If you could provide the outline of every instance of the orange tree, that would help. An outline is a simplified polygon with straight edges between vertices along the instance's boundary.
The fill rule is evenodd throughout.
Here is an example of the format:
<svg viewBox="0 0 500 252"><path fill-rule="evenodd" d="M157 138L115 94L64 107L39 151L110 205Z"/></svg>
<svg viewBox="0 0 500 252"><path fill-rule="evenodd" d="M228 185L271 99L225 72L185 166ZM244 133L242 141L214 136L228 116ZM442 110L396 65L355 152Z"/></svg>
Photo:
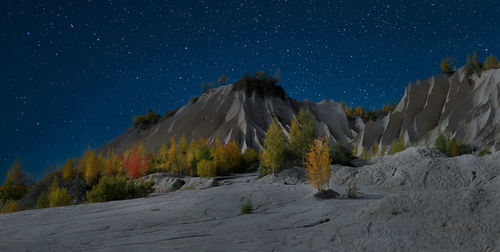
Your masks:
<svg viewBox="0 0 500 252"><path fill-rule="evenodd" d="M308 179L311 185L319 191L322 190L325 185L328 187L330 176L330 166L331 162L330 157L328 144L328 140L325 138L320 138L315 140L306 156L304 164L307 176Z"/></svg>

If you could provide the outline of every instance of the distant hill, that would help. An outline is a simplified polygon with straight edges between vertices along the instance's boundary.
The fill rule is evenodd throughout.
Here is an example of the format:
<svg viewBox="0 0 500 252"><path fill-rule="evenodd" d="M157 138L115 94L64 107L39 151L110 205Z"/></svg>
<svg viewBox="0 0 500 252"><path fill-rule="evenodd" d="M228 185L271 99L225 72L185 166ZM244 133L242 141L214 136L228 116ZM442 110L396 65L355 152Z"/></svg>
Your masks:
<svg viewBox="0 0 500 252"><path fill-rule="evenodd" d="M133 127L98 149L104 151L110 148L116 151L123 151L135 144L144 143L147 149L155 151L172 137L179 140L183 134L189 140L205 137L213 141L219 139L224 142L235 140L243 149L250 147L257 149L262 148L266 130L275 114L287 138L291 122L301 108L308 109L313 117L316 134L320 136L329 136L332 141L340 141L350 146L361 146L368 150L372 145L389 146L392 141L402 136L407 146L420 145L433 147L435 140L439 134L455 138L462 143L495 150L500 148L499 102L500 92L500 69L491 69L483 72L481 77L468 75L462 68L453 73L441 73L408 85L402 98L394 110L387 115L375 121L369 121L358 119L348 120L341 105L331 99L315 103L308 100L298 101L287 97L284 90L273 80L266 77L245 76L239 81L232 84L208 89L200 96L191 99L189 103L168 113L161 118L155 118L154 124L143 127ZM362 149L358 148L359 155Z"/></svg>
<svg viewBox="0 0 500 252"><path fill-rule="evenodd" d="M168 142L171 137L180 139L183 134L189 140L205 137L213 141L219 139L224 142L235 140L243 149L250 147L257 149L262 148L266 130L271 122L274 114L277 118L286 137L292 120L301 108L309 109L313 118L316 134L322 136L329 136L333 141L350 142L353 137L353 132L350 128L347 118L341 106L332 100L326 100L316 103L307 100L303 101L297 101L287 97L284 90L268 77L256 77L244 76L241 80L232 84L209 89L198 97L192 98L188 104L172 111L158 120L152 116L156 123L145 127L133 127L98 149L104 151L111 148L116 151L122 151L136 144L143 143L148 150L157 151L163 142Z"/></svg>

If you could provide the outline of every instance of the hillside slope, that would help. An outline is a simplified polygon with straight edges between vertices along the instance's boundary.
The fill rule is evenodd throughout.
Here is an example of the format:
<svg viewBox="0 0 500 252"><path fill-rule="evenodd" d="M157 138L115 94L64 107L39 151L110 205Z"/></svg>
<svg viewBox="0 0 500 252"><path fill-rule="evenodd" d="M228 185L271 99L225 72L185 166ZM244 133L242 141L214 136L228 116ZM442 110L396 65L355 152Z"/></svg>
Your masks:
<svg viewBox="0 0 500 252"><path fill-rule="evenodd" d="M419 80L415 83L410 83L396 109L382 119L368 122L354 142L368 148L373 144L377 143L385 146L389 145L402 134L407 145L433 146L435 140L440 133L454 137L463 143L467 143L481 147L488 147L498 151L500 147L500 102L500 69L494 69L483 72L480 78L475 75L468 78L462 68L453 74L443 73L433 76L423 81Z"/></svg>
<svg viewBox="0 0 500 252"><path fill-rule="evenodd" d="M171 137L179 138L184 134L188 140L205 137L213 141L218 138L225 143L231 139L237 141L243 149L249 147L260 149L263 145L263 140L267 129L272 120L273 115L276 115L286 136L292 120L301 108L309 109L313 118L316 134L322 136L328 135L332 140L345 142L351 140L352 136L345 113L339 104L331 100L324 100L318 103L307 101L297 101L290 99L284 99L274 96L264 96L243 91L235 91L230 84L216 88L207 93L202 94L195 103L183 106L171 116L155 125L144 130L131 128L121 135L102 146L100 150L112 148L116 151L122 151L135 144L144 143L146 148L150 150L157 150L163 142L168 142Z"/></svg>

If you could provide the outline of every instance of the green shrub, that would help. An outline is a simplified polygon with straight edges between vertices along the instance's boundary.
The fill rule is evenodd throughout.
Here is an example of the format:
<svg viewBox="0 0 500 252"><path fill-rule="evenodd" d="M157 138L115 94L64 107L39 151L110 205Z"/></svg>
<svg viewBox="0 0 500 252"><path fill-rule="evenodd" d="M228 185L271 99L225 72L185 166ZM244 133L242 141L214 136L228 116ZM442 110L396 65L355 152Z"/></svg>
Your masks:
<svg viewBox="0 0 500 252"><path fill-rule="evenodd" d="M46 192L42 192L38 198L36 204L36 209L39 209L51 207L50 206L49 194Z"/></svg>
<svg viewBox="0 0 500 252"><path fill-rule="evenodd" d="M478 154L478 156L483 156L492 154L492 152L488 149L485 149L481 150Z"/></svg>
<svg viewBox="0 0 500 252"><path fill-rule="evenodd" d="M348 166L352 166L352 165L351 161L354 160L354 156L353 156L351 151L349 151L341 142L337 142L330 146L330 157L332 157L332 164L338 164Z"/></svg>
<svg viewBox="0 0 500 252"><path fill-rule="evenodd" d="M241 214L248 214L252 213L253 209L253 205L250 199L247 199L245 203L243 204L242 205L240 210Z"/></svg>
<svg viewBox="0 0 500 252"><path fill-rule="evenodd" d="M272 168L266 167L261 164L260 164L257 170L258 172L258 178L261 178L267 175L272 173Z"/></svg>
<svg viewBox="0 0 500 252"><path fill-rule="evenodd" d="M449 137L451 136L446 137L439 133L438 137L435 142L435 148L450 157L458 156L466 154L471 154L478 148L472 145L466 145L462 144L454 138Z"/></svg>
<svg viewBox="0 0 500 252"><path fill-rule="evenodd" d="M92 190L87 192L86 196L87 202L91 203L98 202L102 202L127 199L145 196L153 192L154 181L148 181L150 182L142 181L136 182L129 180L122 176L114 176L112 177L102 177L97 185L92 188Z"/></svg>
<svg viewBox="0 0 500 252"><path fill-rule="evenodd" d="M2 215L4 213L16 212L21 210L17 201L13 200L7 200L3 205L1 211Z"/></svg>
<svg viewBox="0 0 500 252"><path fill-rule="evenodd" d="M53 188L49 194L49 205L52 209L52 207L57 207L70 205L72 204L72 200L68 193L66 188L61 188L57 187L59 188Z"/></svg>
<svg viewBox="0 0 500 252"><path fill-rule="evenodd" d="M466 64L464 67L465 72L467 76L472 76L470 75L477 74L480 78L483 70L483 64L477 59L477 55L475 51L473 53L472 59L470 55L468 55Z"/></svg>
<svg viewBox="0 0 500 252"><path fill-rule="evenodd" d="M244 153L242 157L243 165L244 166L246 170L250 170L251 166L255 167L255 164L259 162L259 155L255 150L251 148L247 148Z"/></svg>

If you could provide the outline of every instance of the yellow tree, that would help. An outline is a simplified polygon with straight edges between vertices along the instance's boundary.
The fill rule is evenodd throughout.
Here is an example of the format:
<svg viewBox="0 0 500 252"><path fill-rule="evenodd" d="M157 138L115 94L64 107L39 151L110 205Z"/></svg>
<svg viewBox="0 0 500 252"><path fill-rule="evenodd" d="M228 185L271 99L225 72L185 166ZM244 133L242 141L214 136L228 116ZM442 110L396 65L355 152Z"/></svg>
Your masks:
<svg viewBox="0 0 500 252"><path fill-rule="evenodd" d="M267 135L264 141L264 152L262 158L263 158L262 162L265 167L271 168L273 173L276 173L279 167L283 166L284 156L284 137L281 129L279 125L276 117L274 117L267 131Z"/></svg>
<svg viewBox="0 0 500 252"><path fill-rule="evenodd" d="M456 69L454 65L455 65L455 59L451 58L443 58L440 64L440 66L442 70L443 73L447 73L452 72L452 69Z"/></svg>
<svg viewBox="0 0 500 252"><path fill-rule="evenodd" d="M325 137L324 139L320 138L315 140L309 151L306 155L306 159L304 164L307 176L308 179L311 185L319 191L322 190L325 185L328 187L329 180L331 175L330 166L331 162L328 145L328 141Z"/></svg>
<svg viewBox="0 0 500 252"><path fill-rule="evenodd" d="M84 178L85 180L88 185L92 185L96 183L102 175L105 167L105 163L104 159L102 155L98 155L95 151L91 151L86 159Z"/></svg>
<svg viewBox="0 0 500 252"><path fill-rule="evenodd" d="M153 168L157 171L166 171L167 167L166 167L168 159L168 146L166 142L163 142L157 154L154 158L153 164Z"/></svg>
<svg viewBox="0 0 500 252"><path fill-rule="evenodd" d="M450 145L451 152L451 156L456 157L454 156L459 156L460 154L459 144L457 140L453 138L453 140L451 142L451 147Z"/></svg>
<svg viewBox="0 0 500 252"><path fill-rule="evenodd" d="M361 118L364 114L364 109L360 104L357 108L356 106L355 112L354 110L355 116L360 116Z"/></svg>
<svg viewBox="0 0 500 252"><path fill-rule="evenodd" d="M64 166L63 165L62 174L64 180L69 180L74 177L75 170L74 165L72 160L68 158Z"/></svg>
<svg viewBox="0 0 500 252"><path fill-rule="evenodd" d="M242 155L241 150L236 142L233 140L226 144L224 148L225 154L225 162L224 173L228 173L233 171L240 166L242 158Z"/></svg>
<svg viewBox="0 0 500 252"><path fill-rule="evenodd" d="M49 197L48 195L49 202L49 206L52 207L57 207L62 206L71 205L72 201L72 200L68 193L66 188L60 188L58 184L57 179L54 179L51 187L49 191Z"/></svg>
<svg viewBox="0 0 500 252"><path fill-rule="evenodd" d="M166 166L169 168L171 173L174 173L174 169L176 162L177 147L177 143L175 138L173 137L171 137L170 141L170 145L167 154L168 157Z"/></svg>
<svg viewBox="0 0 500 252"><path fill-rule="evenodd" d="M176 158L178 162L177 168L178 170L176 171L180 174L182 174L186 172L188 167L186 160L186 156L188 147L187 140L185 136L186 135L182 135L177 152L177 158Z"/></svg>
<svg viewBox="0 0 500 252"><path fill-rule="evenodd" d="M197 163L197 174L202 177L214 177L216 176L217 168L215 162L210 160L203 160L205 159L201 160Z"/></svg>

